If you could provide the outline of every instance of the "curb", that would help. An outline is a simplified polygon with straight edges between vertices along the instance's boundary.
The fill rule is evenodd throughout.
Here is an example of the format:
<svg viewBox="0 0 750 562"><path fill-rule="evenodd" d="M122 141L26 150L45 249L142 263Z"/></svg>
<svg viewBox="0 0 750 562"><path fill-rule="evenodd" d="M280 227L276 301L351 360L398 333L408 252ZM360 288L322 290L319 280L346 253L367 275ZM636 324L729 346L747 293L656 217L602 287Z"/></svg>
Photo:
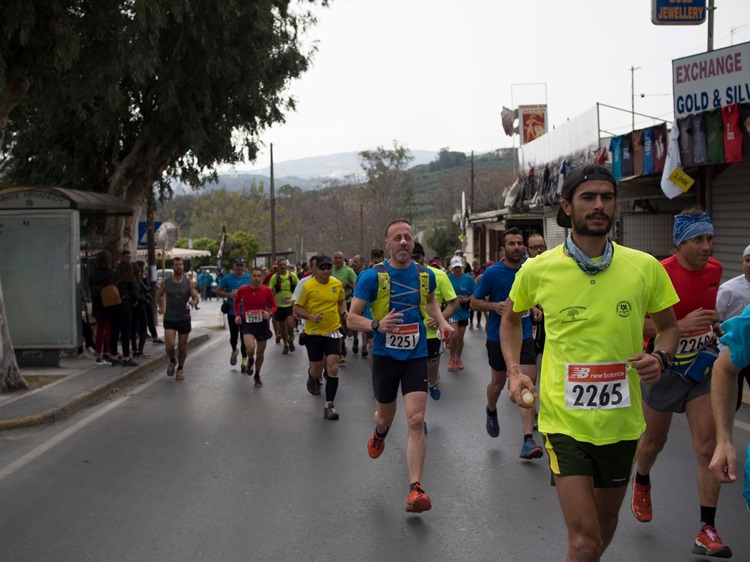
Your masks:
<svg viewBox="0 0 750 562"><path fill-rule="evenodd" d="M39 425L50 424L68 417L93 403L110 394L113 390L125 385L138 378L145 372L164 361L165 356L161 354L159 356L153 357L133 368L126 371L114 379L82 392L43 412L19 418L0 420L0 431L33 427ZM209 334L200 334L188 340L188 350L201 345L210 339Z"/></svg>

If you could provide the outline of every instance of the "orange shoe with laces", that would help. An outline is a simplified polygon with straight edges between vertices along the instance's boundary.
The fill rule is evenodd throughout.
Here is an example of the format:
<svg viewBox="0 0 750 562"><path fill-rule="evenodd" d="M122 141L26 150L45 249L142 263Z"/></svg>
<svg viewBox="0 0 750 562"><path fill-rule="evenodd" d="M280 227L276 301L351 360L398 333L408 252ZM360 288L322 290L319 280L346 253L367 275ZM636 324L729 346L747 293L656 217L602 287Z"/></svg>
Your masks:
<svg viewBox="0 0 750 562"><path fill-rule="evenodd" d="M650 522L652 519L652 506L650 494L651 484L643 485L636 483L634 474L633 481L633 495L631 501L631 508L632 512L637 519L642 522Z"/></svg>
<svg viewBox="0 0 750 562"><path fill-rule="evenodd" d="M430 499L419 483L417 482L414 487L410 492L407 498L406 512L419 513L430 510L432 506Z"/></svg>
<svg viewBox="0 0 750 562"><path fill-rule="evenodd" d="M384 449L384 441L387 435L389 427L387 428L385 434L380 437L377 433L377 429L375 429L371 438L368 442L368 446L367 447L369 456L374 459L378 458L382 453Z"/></svg>

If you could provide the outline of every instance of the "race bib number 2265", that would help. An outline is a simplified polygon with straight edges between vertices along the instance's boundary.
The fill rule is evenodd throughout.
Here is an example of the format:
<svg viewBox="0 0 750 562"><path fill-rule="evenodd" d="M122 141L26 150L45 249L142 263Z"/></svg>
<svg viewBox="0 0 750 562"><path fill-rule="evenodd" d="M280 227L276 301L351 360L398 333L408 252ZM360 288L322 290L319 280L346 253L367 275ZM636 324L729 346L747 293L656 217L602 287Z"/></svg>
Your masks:
<svg viewBox="0 0 750 562"><path fill-rule="evenodd" d="M586 363L582 364L566 363L565 399L566 409L613 409L627 407L631 405L626 363Z"/></svg>

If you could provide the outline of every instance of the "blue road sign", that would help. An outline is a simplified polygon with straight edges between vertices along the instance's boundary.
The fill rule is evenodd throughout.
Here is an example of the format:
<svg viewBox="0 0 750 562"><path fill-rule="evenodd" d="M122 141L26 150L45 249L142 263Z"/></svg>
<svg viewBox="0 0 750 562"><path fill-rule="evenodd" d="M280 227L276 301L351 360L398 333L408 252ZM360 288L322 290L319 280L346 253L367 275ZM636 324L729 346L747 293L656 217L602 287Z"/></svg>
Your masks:
<svg viewBox="0 0 750 562"><path fill-rule="evenodd" d="M652 0L652 23L656 25L699 25L705 21L707 12L705 0Z"/></svg>
<svg viewBox="0 0 750 562"><path fill-rule="evenodd" d="M147 246L147 221L140 221L138 224L138 246ZM154 221L154 231L156 232L163 222L160 221Z"/></svg>

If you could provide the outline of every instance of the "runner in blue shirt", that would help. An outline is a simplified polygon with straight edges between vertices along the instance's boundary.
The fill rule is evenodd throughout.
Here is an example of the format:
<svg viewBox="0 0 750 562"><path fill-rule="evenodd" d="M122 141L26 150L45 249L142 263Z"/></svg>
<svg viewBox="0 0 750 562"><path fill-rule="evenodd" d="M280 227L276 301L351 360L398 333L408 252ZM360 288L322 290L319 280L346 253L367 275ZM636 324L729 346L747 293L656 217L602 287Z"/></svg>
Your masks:
<svg viewBox="0 0 750 562"><path fill-rule="evenodd" d="M223 276L216 290L217 296L227 299L228 311L228 319L230 335L230 345L232 350L230 358L230 364L234 366L237 362L237 345L239 337L239 328L235 322L233 298L237 296L237 291L241 286L250 284L250 277L246 270L245 260L241 257L234 260L233 273L229 274ZM245 368L247 355L244 341L240 341L242 360L243 358L243 369Z"/></svg>
<svg viewBox="0 0 750 562"><path fill-rule="evenodd" d="M461 358L464 345L464 338L466 329L470 321L470 301L476 287L476 282L472 276L464 272L463 260L457 256L451 259L449 279L457 296L459 307L450 319L457 331L450 343L450 357L447 370L463 370L464 368Z"/></svg>

